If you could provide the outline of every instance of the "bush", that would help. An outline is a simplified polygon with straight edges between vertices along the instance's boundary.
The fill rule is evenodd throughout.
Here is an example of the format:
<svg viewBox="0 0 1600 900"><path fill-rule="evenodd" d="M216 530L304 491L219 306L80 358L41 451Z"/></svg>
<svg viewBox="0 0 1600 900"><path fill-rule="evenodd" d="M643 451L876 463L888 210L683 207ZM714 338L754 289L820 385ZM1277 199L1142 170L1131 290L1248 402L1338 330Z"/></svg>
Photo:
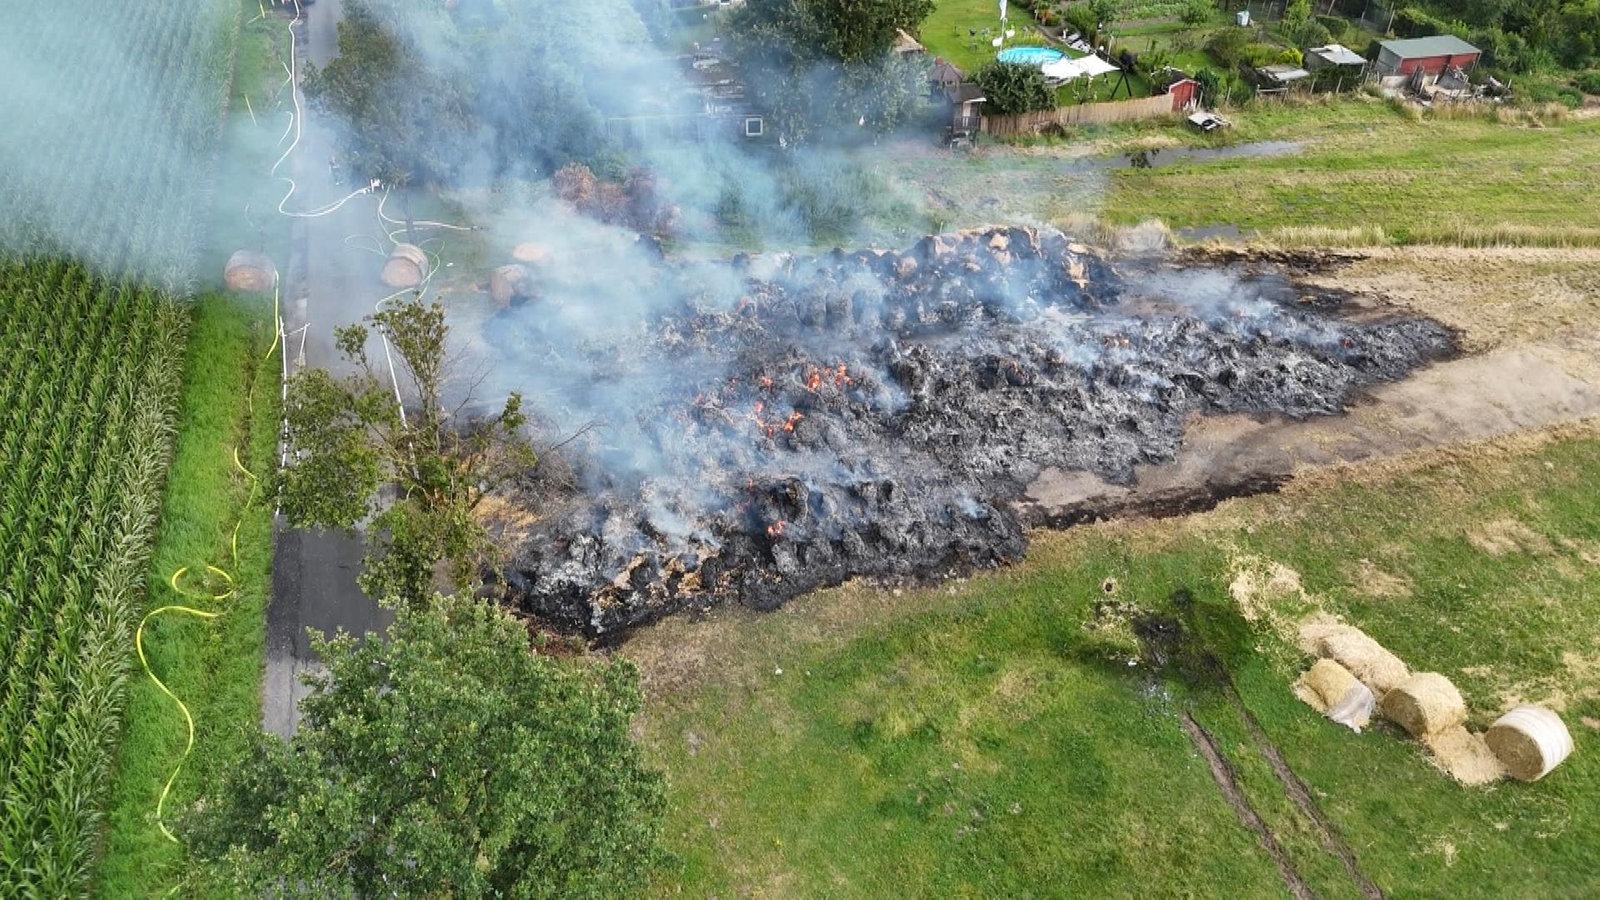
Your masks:
<svg viewBox="0 0 1600 900"><path fill-rule="evenodd" d="M1277 58L1276 62L1297 66L1303 65L1303 54L1298 49L1290 48L1282 51Z"/></svg>
<svg viewBox="0 0 1600 900"><path fill-rule="evenodd" d="M1350 22L1343 17L1330 15L1317 15L1314 20L1324 28L1332 39L1342 40L1349 29Z"/></svg>
<svg viewBox="0 0 1600 900"><path fill-rule="evenodd" d="M1409 8L1398 10L1394 18L1393 29L1396 35L1402 38L1414 38L1431 36L1448 33L1448 27L1446 23L1420 10Z"/></svg>
<svg viewBox="0 0 1600 900"><path fill-rule="evenodd" d="M1209 68L1205 68L1198 71L1195 75L1195 79L1199 85L1200 99L1202 106L1215 106L1225 100L1226 96L1225 88L1222 77L1217 71Z"/></svg>
<svg viewBox="0 0 1600 900"><path fill-rule="evenodd" d="M1035 66L993 62L980 69L974 76L974 81L983 88L986 110L1003 115L1051 109L1055 107L1055 97L1040 69Z"/></svg>
<svg viewBox="0 0 1600 900"><path fill-rule="evenodd" d="M1099 24L1094 11L1085 4L1077 4L1066 8L1063 13L1063 18L1066 25L1077 31L1086 39L1092 39L1095 35Z"/></svg>
<svg viewBox="0 0 1600 900"><path fill-rule="evenodd" d="M1313 19L1307 19L1299 27L1295 28L1291 37L1294 44L1298 47L1312 47L1323 46L1329 43L1332 38L1330 31L1325 26Z"/></svg>
<svg viewBox="0 0 1600 900"><path fill-rule="evenodd" d="M1236 27L1229 27L1216 32L1205 44L1205 51L1223 67L1231 69L1241 61L1243 51L1250 43L1252 32L1248 29Z"/></svg>
<svg viewBox="0 0 1600 900"><path fill-rule="evenodd" d="M1590 71L1578 74L1574 79L1574 86L1586 94L1595 95L1600 95L1600 71Z"/></svg>
<svg viewBox="0 0 1600 900"><path fill-rule="evenodd" d="M1253 68L1264 66L1280 62L1285 51L1281 48L1272 44L1260 43L1253 43L1245 46L1239 54L1238 61Z"/></svg>
<svg viewBox="0 0 1600 900"><path fill-rule="evenodd" d="M1037 23L1044 26L1054 26L1058 24L1060 20L1056 12L1049 8L1038 9L1034 14Z"/></svg>
<svg viewBox="0 0 1600 900"><path fill-rule="evenodd" d="M1214 7L1210 0L1189 0L1180 11L1180 18L1183 23L1190 25L1201 25L1207 23L1212 18Z"/></svg>

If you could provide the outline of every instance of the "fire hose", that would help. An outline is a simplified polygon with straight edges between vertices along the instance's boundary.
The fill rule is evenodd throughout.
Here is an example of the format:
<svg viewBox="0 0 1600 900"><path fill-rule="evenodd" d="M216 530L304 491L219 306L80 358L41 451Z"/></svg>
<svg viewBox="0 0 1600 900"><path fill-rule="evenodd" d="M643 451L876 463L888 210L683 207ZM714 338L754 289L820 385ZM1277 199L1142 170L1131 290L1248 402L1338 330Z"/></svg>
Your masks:
<svg viewBox="0 0 1600 900"><path fill-rule="evenodd" d="M147 613L137 627L135 637L136 652L145 673L161 692L178 706L186 722L186 741L183 752L163 786L156 804L156 823L163 835L175 844L179 841L164 822L164 806L172 788L194 746L195 738L194 719L188 707L153 670L144 649L144 630L152 620L167 614L181 614L205 620L218 619L222 613L179 603L162 606ZM202 570L220 580L220 587L188 586L184 578L197 567L185 565L172 572L167 582L173 592L190 600L218 604L233 598L239 589L236 577L224 568L207 563ZM253 505L259 492L259 478L242 464L237 444L231 454L233 466L250 480L250 488L231 533L229 544L230 565L236 570L239 564L238 537L246 513ZM279 348L283 334L279 318L279 290L274 284L274 339L260 363L265 364ZM257 379L253 379L246 397L247 409L252 411Z"/></svg>

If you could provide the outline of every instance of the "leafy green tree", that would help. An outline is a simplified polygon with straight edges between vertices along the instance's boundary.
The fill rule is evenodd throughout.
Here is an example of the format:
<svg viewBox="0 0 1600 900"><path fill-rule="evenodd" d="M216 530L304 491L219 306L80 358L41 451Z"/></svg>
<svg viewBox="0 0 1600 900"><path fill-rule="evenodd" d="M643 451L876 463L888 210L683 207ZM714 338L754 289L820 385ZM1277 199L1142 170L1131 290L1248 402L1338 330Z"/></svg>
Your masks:
<svg viewBox="0 0 1600 900"><path fill-rule="evenodd" d="M284 511L295 524L349 529L369 519L370 549L360 583L374 597L425 598L434 590L441 562L454 586L467 588L493 549L472 513L486 494L535 465L536 455L522 433L525 422L520 395L512 394L493 417L466 417L444 402L447 384L454 377L446 346L448 332L442 308L413 297L385 308L361 324L338 328L335 342L354 373L340 378L321 368L307 368L290 379L286 408L291 464L280 474ZM379 331L393 349L395 374L405 379L405 391L396 387L386 355L380 363L367 355L372 328ZM386 483L395 486L396 499L386 502L378 492ZM405 396L404 412L399 405L397 391Z"/></svg>
<svg viewBox="0 0 1600 900"><path fill-rule="evenodd" d="M208 891L232 896L361 897L614 897L638 890L655 859L665 796L662 778L646 768L629 736L630 721L641 705L636 672L629 663L558 660L530 652L527 629L510 616L486 604L435 597L421 605L399 608L386 640L357 641L347 636L315 644L329 671L302 705L304 720L290 743L263 736L250 756L204 797L182 827L189 846L207 866Z"/></svg>
<svg viewBox="0 0 1600 900"><path fill-rule="evenodd" d="M874 60L890 50L900 29L913 33L934 7L934 0L747 0L745 5L732 11L728 21L729 31L738 46L800 62L835 61L850 63Z"/></svg>
<svg viewBox="0 0 1600 900"><path fill-rule="evenodd" d="M448 71L405 41L364 5L351 3L338 27L339 56L322 70L308 65L303 82L306 96L317 107L332 114L347 126L343 132L347 160L354 172L400 184L450 179L466 157L477 124L472 112L472 89L464 73Z"/></svg>
<svg viewBox="0 0 1600 900"><path fill-rule="evenodd" d="M1002 115L1008 115L1055 108L1055 97L1039 67L1011 63L991 62L974 74L974 81L983 89L986 111Z"/></svg>
<svg viewBox="0 0 1600 900"><path fill-rule="evenodd" d="M726 30L736 59L785 143L803 143L827 128L846 135L862 128L874 133L889 131L907 122L915 112L925 91L927 62L897 56L890 51L900 29L912 32L933 8L933 0L751 0L729 14Z"/></svg>

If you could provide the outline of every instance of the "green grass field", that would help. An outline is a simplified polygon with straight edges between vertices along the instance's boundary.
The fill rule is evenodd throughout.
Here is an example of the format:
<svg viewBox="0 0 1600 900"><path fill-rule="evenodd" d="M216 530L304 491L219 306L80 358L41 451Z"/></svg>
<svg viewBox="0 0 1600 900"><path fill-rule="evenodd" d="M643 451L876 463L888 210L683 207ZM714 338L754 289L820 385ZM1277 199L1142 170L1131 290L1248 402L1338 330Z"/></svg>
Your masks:
<svg viewBox="0 0 1600 900"><path fill-rule="evenodd" d="M1592 746L1600 717L1600 642L1587 625L1600 610L1600 496L1587 488L1600 478L1600 440L1590 430L1541 445L1449 453L1377 479L1232 502L1213 514L1165 523L1102 526L1043 536L1021 567L940 589L890 596L846 587L767 616L722 613L706 624L667 623L630 648L648 676L644 740L671 780L673 868L660 876L660 892L690 895L849 896L1264 896L1283 891L1272 862L1228 806L1179 722L1186 711L1211 733L1295 872L1320 896L1359 896L1356 881L1277 782L1242 714L1221 686L1126 665L1126 637L1089 628L1106 579L1116 579L1115 599L1159 611L1180 588L1193 593L1195 630L1224 662L1239 696L1356 859L1359 873L1393 896L1491 896L1511 882L1520 896L1586 896L1600 889L1600 822L1585 812L1600 783ZM1544 782L1468 789L1451 781L1390 725L1358 735L1325 721L1289 693L1304 658L1272 628L1240 619L1228 591L1238 569L1268 561L1294 569L1309 598L1291 592L1261 601L1286 618L1311 606L1349 616L1418 668L1443 672L1458 682L1481 729L1517 695L1536 700L1562 699L1579 751ZM1498 556L1484 550L1480 532L1512 524L1525 543Z"/></svg>
<svg viewBox="0 0 1600 900"><path fill-rule="evenodd" d="M1600 170L1592 164L1600 120L1590 118L1534 127L1474 117L1416 119L1368 99L1293 107L1256 106L1237 114L1236 141L1267 139L1303 141L1301 152L1269 158L1216 160L1116 172L1102 213L1112 222L1127 223L1154 217L1174 227L1225 224L1247 229L1306 226L1333 228L1378 227L1405 242L1408 235L1510 224L1546 229L1592 229L1600 225L1600 206L1589 201L1600 187Z"/></svg>
<svg viewBox="0 0 1600 900"><path fill-rule="evenodd" d="M267 357L273 334L270 298L242 300L212 294L196 302L180 411L181 419L149 577L146 611L177 604L221 615L209 620L172 612L151 620L144 630L144 646L151 668L188 707L195 720L195 745L165 805L165 823L170 829L200 785L221 776L220 767L234 760L249 733L259 731L266 606L271 582L273 500L270 491L279 418L278 356ZM108 834L95 892L102 897L158 896L177 883L187 862L182 850L160 832L154 813L163 786L182 758L187 733L181 711L150 680L135 657L129 681L126 721L108 816ZM208 564L226 570L238 591L220 602L173 592L168 579L181 566L198 571ZM235 466L233 448L239 448L239 463L263 480L252 496L252 481Z"/></svg>

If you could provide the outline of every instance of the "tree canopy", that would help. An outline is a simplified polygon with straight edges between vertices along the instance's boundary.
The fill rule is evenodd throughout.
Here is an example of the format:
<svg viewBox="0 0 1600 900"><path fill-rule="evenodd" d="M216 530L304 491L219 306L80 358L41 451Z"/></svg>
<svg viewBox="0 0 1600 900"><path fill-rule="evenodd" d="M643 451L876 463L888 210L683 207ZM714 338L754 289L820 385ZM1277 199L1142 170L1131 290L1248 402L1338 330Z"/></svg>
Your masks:
<svg viewBox="0 0 1600 900"><path fill-rule="evenodd" d="M933 0L752 0L730 12L726 28L736 59L785 141L803 142L824 128L864 128L874 132L888 131L910 120L925 89L926 62L899 57L891 50L900 29L912 33L933 8Z"/></svg>
<svg viewBox="0 0 1600 900"><path fill-rule="evenodd" d="M987 111L1002 115L1007 115L1055 108L1055 96L1038 66L1009 63L990 62L974 74L974 81L983 89Z"/></svg>
<svg viewBox="0 0 1600 900"><path fill-rule="evenodd" d="M469 416L462 412L471 397L464 395L452 408L445 400L446 384L459 376L447 354L447 328L442 307L411 296L369 317L368 324L338 328L335 343L354 373L340 378L323 369L307 368L290 379L286 405L291 463L281 474L283 507L293 523L347 529L369 518L373 543L360 582L373 597L425 598L434 588L437 563L447 562L456 587L467 587L490 548L472 513L486 494L534 465L537 458L522 432L525 421L519 395L511 394L493 416ZM396 373L405 379L403 414L386 360L381 371L367 350L372 328L380 331L393 348ZM384 501L378 489L387 483L396 486L394 501Z"/></svg>
<svg viewBox="0 0 1600 900"><path fill-rule="evenodd" d="M324 70L309 66L303 83L306 96L318 107L338 115L347 126L342 136L348 160L355 171L392 182L451 179L464 161L475 125L471 110L471 86L463 74L445 68L430 60L384 25L377 15L362 5L352 3L338 29L339 55Z"/></svg>
<svg viewBox="0 0 1600 900"><path fill-rule="evenodd" d="M183 827L189 845L233 895L327 897L614 897L638 889L654 860L664 805L663 779L645 767L628 731L640 703L637 674L629 663L557 660L530 652L527 631L516 620L486 604L436 597L399 610L386 640L357 641L347 636L315 644L329 670L302 705L304 719L290 744L263 736L250 757L207 793Z"/></svg>

